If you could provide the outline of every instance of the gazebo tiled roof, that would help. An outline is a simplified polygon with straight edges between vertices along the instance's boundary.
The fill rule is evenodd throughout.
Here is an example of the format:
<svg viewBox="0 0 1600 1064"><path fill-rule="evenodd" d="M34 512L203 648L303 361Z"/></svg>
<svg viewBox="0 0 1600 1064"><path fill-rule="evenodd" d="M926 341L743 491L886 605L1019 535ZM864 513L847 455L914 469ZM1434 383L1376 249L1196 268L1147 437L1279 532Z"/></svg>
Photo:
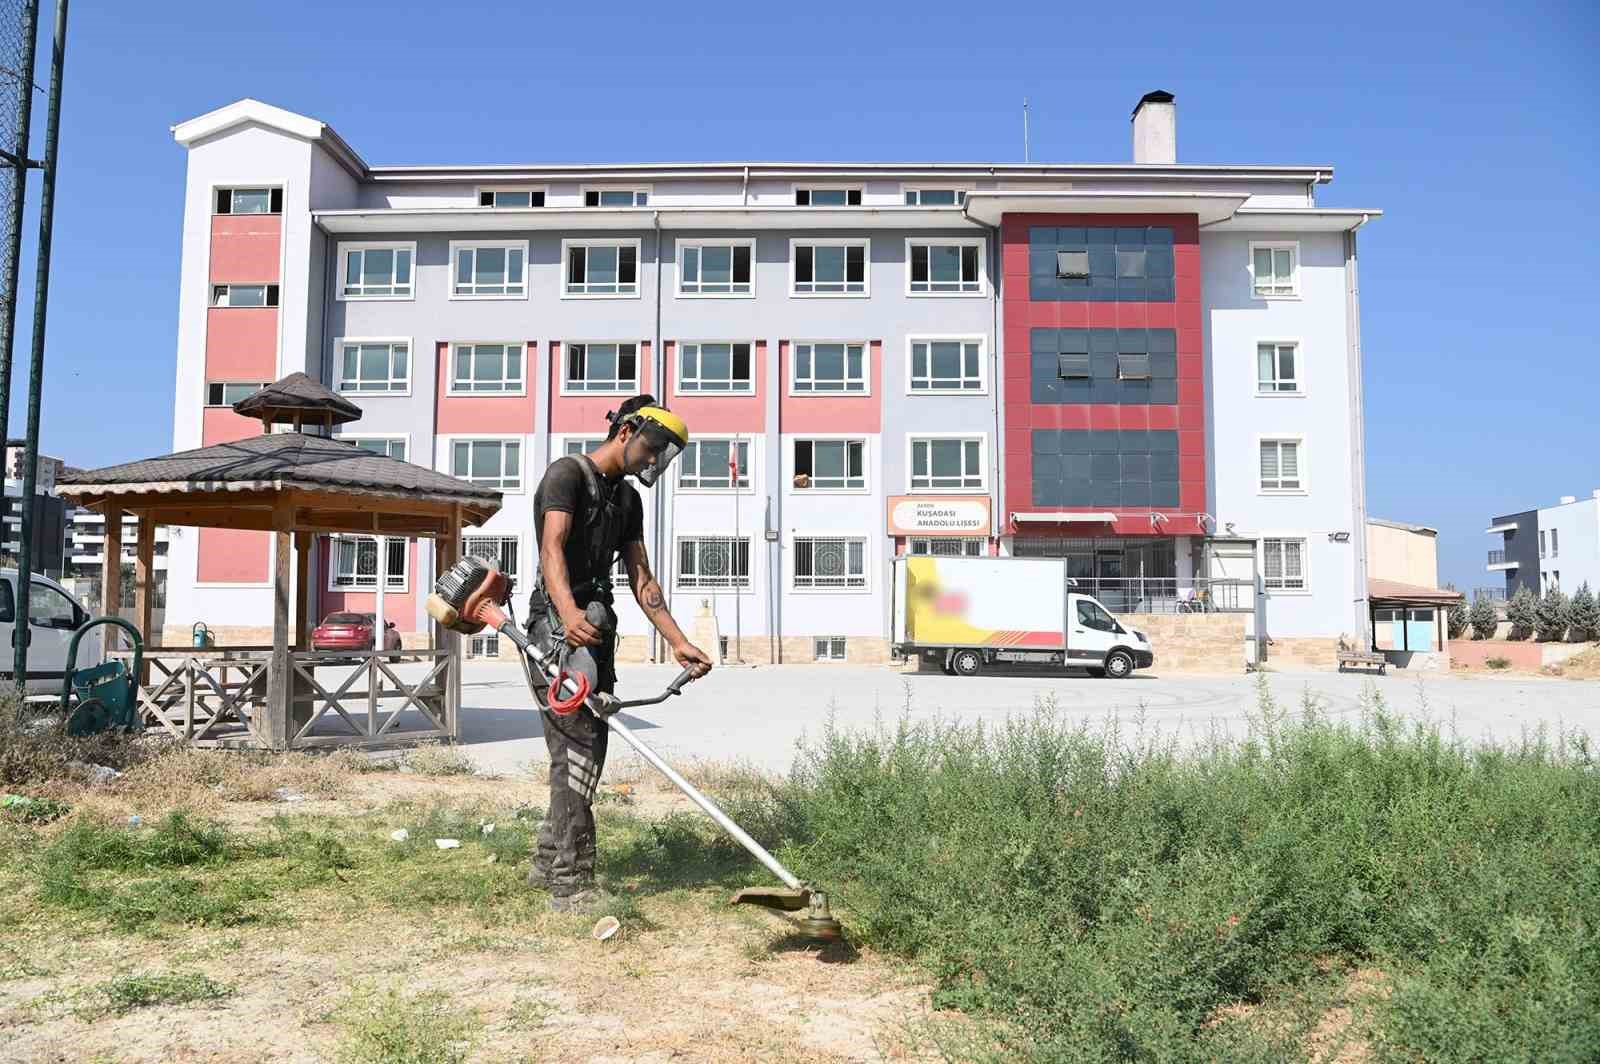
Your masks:
<svg viewBox="0 0 1600 1064"><path fill-rule="evenodd" d="M335 394L322 384L302 372L294 372L232 405L235 413L272 424L277 423L298 424L302 422L335 425L360 420L363 411L355 404Z"/></svg>

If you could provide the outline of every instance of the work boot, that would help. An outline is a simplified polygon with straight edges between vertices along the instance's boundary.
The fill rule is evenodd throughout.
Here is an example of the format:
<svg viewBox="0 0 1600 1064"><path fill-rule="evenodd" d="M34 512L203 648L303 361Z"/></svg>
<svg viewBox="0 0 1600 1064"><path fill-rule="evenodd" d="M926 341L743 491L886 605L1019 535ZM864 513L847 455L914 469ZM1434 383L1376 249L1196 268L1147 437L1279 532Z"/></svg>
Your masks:
<svg viewBox="0 0 1600 1064"><path fill-rule="evenodd" d="M603 890L598 885L592 884L574 892L552 896L549 903L551 911L559 913L590 915L601 913L612 907L615 901L614 896Z"/></svg>

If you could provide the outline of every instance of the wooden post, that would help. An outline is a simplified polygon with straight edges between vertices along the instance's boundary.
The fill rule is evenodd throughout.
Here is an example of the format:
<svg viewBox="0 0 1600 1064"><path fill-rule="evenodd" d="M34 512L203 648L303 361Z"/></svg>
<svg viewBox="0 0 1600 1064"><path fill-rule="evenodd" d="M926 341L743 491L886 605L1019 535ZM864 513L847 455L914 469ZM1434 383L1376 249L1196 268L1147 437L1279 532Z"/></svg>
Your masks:
<svg viewBox="0 0 1600 1064"><path fill-rule="evenodd" d="M310 613L310 590L312 575L310 570L313 535L307 532L296 532L295 537L295 604L296 630L294 646L301 651L310 649L310 632L316 623Z"/></svg>
<svg viewBox="0 0 1600 1064"><path fill-rule="evenodd" d="M286 500L279 500L274 508L273 625L273 642L268 673L266 714L268 743L274 749L288 748L293 730L292 709L293 682L289 656L289 623L291 595L291 510Z"/></svg>
<svg viewBox="0 0 1600 1064"><path fill-rule="evenodd" d="M460 635L445 629L442 633L444 649L448 652L450 661L446 671L445 694L445 717L446 731L451 739L459 738L459 709L461 701L462 665L463 654ZM456 563L459 557L462 511L460 504L452 504L450 523L440 550L438 576Z"/></svg>
<svg viewBox="0 0 1600 1064"><path fill-rule="evenodd" d="M135 622L147 648L161 644L160 633L152 631L156 594L154 560L155 523L150 513L146 511L138 515L135 574L136 587ZM141 675L135 678L139 684L148 684L149 666L146 662L141 669Z"/></svg>
<svg viewBox="0 0 1600 1064"><path fill-rule="evenodd" d="M116 617L120 615L121 590L121 548L123 510L108 502L104 511L105 521L101 614L107 617ZM108 638L106 645L109 650L111 645Z"/></svg>

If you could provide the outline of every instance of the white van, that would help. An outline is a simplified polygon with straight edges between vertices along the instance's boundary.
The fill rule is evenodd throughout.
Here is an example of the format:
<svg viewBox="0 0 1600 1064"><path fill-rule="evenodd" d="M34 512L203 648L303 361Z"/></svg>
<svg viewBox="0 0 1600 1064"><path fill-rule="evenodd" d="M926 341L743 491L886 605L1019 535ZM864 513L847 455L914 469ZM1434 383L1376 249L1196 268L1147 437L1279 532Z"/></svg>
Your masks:
<svg viewBox="0 0 1600 1064"><path fill-rule="evenodd" d="M29 694L59 694L66 665L68 645L74 632L91 618L88 612L60 583L41 575L34 575L30 583L27 677L26 689ZM13 682L16 633L18 572L14 569L0 570L0 681ZM98 629L89 633L79 643L76 665L85 668L99 663L104 630Z"/></svg>

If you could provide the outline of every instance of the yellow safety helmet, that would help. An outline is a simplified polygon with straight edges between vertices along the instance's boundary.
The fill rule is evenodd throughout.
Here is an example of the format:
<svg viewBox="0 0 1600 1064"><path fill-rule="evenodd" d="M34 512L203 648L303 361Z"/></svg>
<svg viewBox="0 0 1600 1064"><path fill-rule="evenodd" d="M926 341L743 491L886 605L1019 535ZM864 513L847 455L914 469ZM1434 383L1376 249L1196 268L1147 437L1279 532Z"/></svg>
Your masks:
<svg viewBox="0 0 1600 1064"><path fill-rule="evenodd" d="M646 487L652 487L689 442L689 433L685 420L662 406L647 405L619 415L621 424L634 429L636 439L646 448L651 457L650 463L633 475Z"/></svg>

